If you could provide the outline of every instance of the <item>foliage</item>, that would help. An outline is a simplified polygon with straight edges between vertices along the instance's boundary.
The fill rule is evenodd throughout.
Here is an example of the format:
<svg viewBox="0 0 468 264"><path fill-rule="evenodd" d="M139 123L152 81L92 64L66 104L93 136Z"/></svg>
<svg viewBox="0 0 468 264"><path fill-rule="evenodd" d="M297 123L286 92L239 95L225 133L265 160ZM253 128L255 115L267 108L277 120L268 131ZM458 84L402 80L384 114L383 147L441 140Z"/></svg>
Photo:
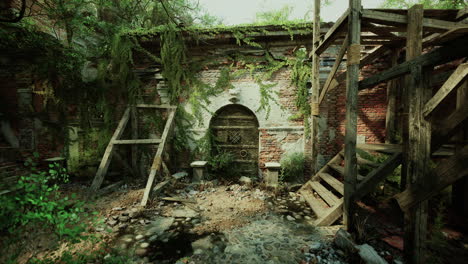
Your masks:
<svg viewBox="0 0 468 264"><path fill-rule="evenodd" d="M382 7L391 8L402 8L407 9L416 4L422 4L425 8L444 9L459 9L463 8L467 6L466 0L386 0L382 5Z"/></svg>
<svg viewBox="0 0 468 264"><path fill-rule="evenodd" d="M294 152L283 157L280 162L281 163L280 180L283 181L291 181L302 180L304 173L304 168L305 158L304 153L300 152Z"/></svg>
<svg viewBox="0 0 468 264"><path fill-rule="evenodd" d="M30 174L21 177L13 188L17 190L13 194L9 194L0 196L0 203L2 206L0 213L0 229L9 233L13 233L17 232L26 226L45 229L49 230L55 234L59 240L65 239L75 242L86 237L82 234L86 227L82 220L88 216L84 209L84 203L75 199L75 194L70 197L61 194L58 183L63 182L68 182L68 175L65 169L56 164L49 165L49 169L45 171L38 170L34 161L30 159L24 164L30 167Z"/></svg>

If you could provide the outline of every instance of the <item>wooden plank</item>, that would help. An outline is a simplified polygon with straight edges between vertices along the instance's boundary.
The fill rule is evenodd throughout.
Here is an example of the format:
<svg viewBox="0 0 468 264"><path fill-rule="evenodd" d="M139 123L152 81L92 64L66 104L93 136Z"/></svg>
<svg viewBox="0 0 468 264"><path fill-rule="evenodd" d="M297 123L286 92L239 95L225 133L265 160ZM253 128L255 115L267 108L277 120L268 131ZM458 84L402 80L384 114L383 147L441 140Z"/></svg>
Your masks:
<svg viewBox="0 0 468 264"><path fill-rule="evenodd" d="M108 169L114 149L114 145L112 142L120 138L124 131L127 123L129 121L130 113L130 108L127 108L124 113L122 118L119 123L105 151L102 159L99 166L95 177L90 188L91 193L97 191L100 187L103 181Z"/></svg>
<svg viewBox="0 0 468 264"><path fill-rule="evenodd" d="M468 26L464 26L464 27L455 28L443 33L439 34L436 36L429 38L423 42L423 47L427 47L432 46L439 45L439 46L450 42L468 33Z"/></svg>
<svg viewBox="0 0 468 264"><path fill-rule="evenodd" d="M407 99L409 103L408 122L409 127L408 132L407 149L406 164L407 186L419 185L431 179L425 177L430 166L430 142L431 128L430 123L423 119L422 110L424 105L430 98L431 89L428 86L429 83L428 72L433 69L428 68L424 74L422 65L412 65L411 72L407 79L407 87L411 87L407 92ZM404 216L405 223L404 252L406 256L411 263L424 263L425 249L425 243L427 239L427 215L428 205L426 201L418 205L410 212L406 212ZM423 5L416 5L408 10L408 25L406 55L406 60L411 60L421 55L422 51L423 25Z"/></svg>
<svg viewBox="0 0 468 264"><path fill-rule="evenodd" d="M344 177L344 193L343 220L344 224L349 231L353 231L355 227L353 222L354 204L352 200L352 196L356 189L357 177L356 143L357 137L357 108L359 79L360 49L361 21L361 0L349 0L348 34L349 40L348 47L347 70L346 95L345 136L344 140L345 150L344 154L345 158Z"/></svg>
<svg viewBox="0 0 468 264"><path fill-rule="evenodd" d="M320 33L320 10L321 6L320 4L320 0L314 0L314 15L313 28L312 51L312 70L311 74L312 82L312 86L311 88L312 92L310 102L311 113L310 132L310 140L312 144L311 151L311 165L310 169L313 175L318 170L317 166L318 146L318 125L319 105L319 101L318 97L320 92L320 73L319 75L320 67L320 57L317 51L319 45Z"/></svg>
<svg viewBox="0 0 468 264"><path fill-rule="evenodd" d="M325 96L329 89L331 83L334 78L341 63L346 52L348 43L348 37L346 37L339 51L334 64L320 93L320 96L318 102L320 105L323 100Z"/></svg>
<svg viewBox="0 0 468 264"><path fill-rule="evenodd" d="M384 153L388 153L392 154L393 153L402 152L402 146L398 144L390 144L377 143L373 144L357 144L357 148L360 149L370 151L375 151Z"/></svg>
<svg viewBox="0 0 468 264"><path fill-rule="evenodd" d="M178 106L164 105L147 104L137 104L136 107L139 108L145 108L162 109L176 109L177 107Z"/></svg>
<svg viewBox="0 0 468 264"><path fill-rule="evenodd" d="M395 153L377 168L370 172L365 178L358 186L355 193L354 198L356 200L360 199L367 194L375 189L379 182L383 180L397 168L401 164L402 160L402 153Z"/></svg>
<svg viewBox="0 0 468 264"><path fill-rule="evenodd" d="M407 24L408 19L407 16L403 15L384 12L366 9L362 10L362 16L365 21L369 21L371 22L390 25ZM430 18L423 18L422 26L425 30L429 30L439 32L441 32L455 28L461 26L457 22L453 22L441 20Z"/></svg>
<svg viewBox="0 0 468 264"><path fill-rule="evenodd" d="M458 180L468 175L468 152L468 145L465 145L456 155L442 161L431 171L432 177L436 178L437 180L433 182L429 182L426 184L412 185L404 191L394 196L403 211L411 211L415 206L423 201L425 201L437 194L444 189Z"/></svg>
<svg viewBox="0 0 468 264"><path fill-rule="evenodd" d="M342 195L344 194L344 186L342 182L341 182L331 175L327 173L318 173L318 174L320 177L322 179L334 189L339 193Z"/></svg>
<svg viewBox="0 0 468 264"><path fill-rule="evenodd" d="M162 161L162 155L164 151L166 143L168 142L168 138L173 126L176 110L177 109L172 109L169 114L164 130L162 134L162 140L157 150L155 157L154 157L150 173L141 203L142 206L146 206L149 196L151 192L153 183L156 175L159 171L161 167Z"/></svg>
<svg viewBox="0 0 468 264"><path fill-rule="evenodd" d="M306 201L317 216L317 218L319 218L323 216L323 212L328 208L324 202L314 197L313 192L309 189L310 187L306 189L301 189L299 193Z"/></svg>
<svg viewBox="0 0 468 264"><path fill-rule="evenodd" d="M388 82L387 87L387 102L386 121L385 126L386 134L385 143L396 143L396 138L397 134L396 127L397 102L398 86L398 80L394 79ZM391 59L391 63L392 67L396 66L398 63L399 51L400 50L396 49L392 51Z"/></svg>
<svg viewBox="0 0 468 264"><path fill-rule="evenodd" d="M339 33L345 30L348 18L349 10L348 10L343 13L343 14L328 31L324 37L324 38L320 43L315 51L315 54L319 55L328 48L331 44L339 35L338 33Z"/></svg>
<svg viewBox="0 0 468 264"><path fill-rule="evenodd" d="M326 226L331 225L340 218L340 217L343 213L343 198L341 198L337 203L336 205L324 212L324 216L317 219L314 223L317 226Z"/></svg>
<svg viewBox="0 0 468 264"><path fill-rule="evenodd" d="M338 154L333 157L330 161L318 171L316 175L313 176L311 180L317 180L321 177L318 176L318 174L327 172L329 169L328 164L339 163L343 160L342 157L344 150L341 150Z"/></svg>
<svg viewBox="0 0 468 264"><path fill-rule="evenodd" d="M466 18L467 16L468 18L468 7L466 7L464 8L459 10L456 16L456 21L460 21Z"/></svg>
<svg viewBox="0 0 468 264"><path fill-rule="evenodd" d="M337 164L328 164L329 169L330 168L342 176L344 176L345 172L345 171L344 167L341 166Z"/></svg>
<svg viewBox="0 0 468 264"><path fill-rule="evenodd" d="M131 140L114 140L113 143L115 145L134 145L151 144L159 144L163 141L160 139L133 139Z"/></svg>
<svg viewBox="0 0 468 264"><path fill-rule="evenodd" d="M439 105L452 91L460 86L468 76L468 63L460 64L454 72L437 92L425 105L423 111L424 116L427 117L433 113L433 112Z"/></svg>
<svg viewBox="0 0 468 264"><path fill-rule="evenodd" d="M124 184L124 181L122 180L115 183L109 185L97 191L99 192L95 193L96 196L103 196L116 191L118 188Z"/></svg>
<svg viewBox="0 0 468 264"><path fill-rule="evenodd" d="M365 89L386 81L390 79L402 76L410 72L414 66L419 65L422 67L432 66L445 63L450 61L468 56L468 49L465 47L468 46L468 38L461 38L445 46L439 48L420 56L414 58L389 69L380 73L374 75L359 82L359 89Z"/></svg>
<svg viewBox="0 0 468 264"><path fill-rule="evenodd" d="M379 167L379 164L368 160L363 158L358 155L357 159L358 165L364 165L369 166L375 168Z"/></svg>
<svg viewBox="0 0 468 264"><path fill-rule="evenodd" d="M314 191L316 191L319 196L331 207L332 207L337 203L338 199L335 195L328 190L322 185L317 181L312 181L311 180L310 185Z"/></svg>
<svg viewBox="0 0 468 264"><path fill-rule="evenodd" d="M161 200L177 202L186 203L193 203L193 204L197 203L197 201L193 199L186 199L179 197L164 197L160 198Z"/></svg>

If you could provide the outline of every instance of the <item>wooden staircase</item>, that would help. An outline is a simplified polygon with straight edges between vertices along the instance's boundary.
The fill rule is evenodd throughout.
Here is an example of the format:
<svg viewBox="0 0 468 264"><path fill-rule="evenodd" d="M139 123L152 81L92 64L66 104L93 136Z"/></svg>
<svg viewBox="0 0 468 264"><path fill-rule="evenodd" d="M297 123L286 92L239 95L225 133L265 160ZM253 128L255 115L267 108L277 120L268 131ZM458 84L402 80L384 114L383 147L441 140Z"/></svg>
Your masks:
<svg viewBox="0 0 468 264"><path fill-rule="evenodd" d="M331 225L339 219L343 215L344 191L344 158L342 150L335 156L306 183L302 187L298 192L304 198L316 215L317 218L314 224L318 226L326 226ZM375 189L378 183L390 174L397 167L401 164L401 147L397 145L381 144L358 144L358 149L380 152L388 155L388 158L382 163L378 164L359 156L357 158L358 165L372 167L372 171L365 176L358 174L358 185L353 199L358 199Z"/></svg>
<svg viewBox="0 0 468 264"><path fill-rule="evenodd" d="M165 152L165 147L170 138L173 128L174 120L177 107L169 105L138 104L134 107L128 107L125 111L105 151L99 166L95 177L90 188L90 193L96 193L100 188L107 172L111 161L112 156L117 154L115 151L115 146L120 145L153 145L159 145L153 160L146 187L142 198L141 205L146 206L156 176L162 169L165 174L169 173L166 165L163 160L163 155ZM135 131L138 125L136 119L137 108L146 108L164 110L168 111L168 116L162 135L160 139L138 139ZM123 134L131 116L132 116L132 135L133 139L122 139L120 138ZM132 150L132 159L136 161L136 156Z"/></svg>

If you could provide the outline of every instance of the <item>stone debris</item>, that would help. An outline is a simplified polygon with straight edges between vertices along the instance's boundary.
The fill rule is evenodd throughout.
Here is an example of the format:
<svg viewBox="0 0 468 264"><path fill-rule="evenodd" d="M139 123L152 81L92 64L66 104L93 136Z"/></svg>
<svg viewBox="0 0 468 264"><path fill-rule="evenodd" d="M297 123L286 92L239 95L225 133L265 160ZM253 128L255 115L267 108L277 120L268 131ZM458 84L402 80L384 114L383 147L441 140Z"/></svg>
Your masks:
<svg viewBox="0 0 468 264"><path fill-rule="evenodd" d="M240 183L244 185L251 185L252 183L252 179L248 177L244 176L241 176L239 180Z"/></svg>
<svg viewBox="0 0 468 264"><path fill-rule="evenodd" d="M362 260L367 264L388 264L375 250L374 248L367 244L362 244L364 245L359 245L355 247L359 250L358 253Z"/></svg>
<svg viewBox="0 0 468 264"><path fill-rule="evenodd" d="M172 175L173 178L176 179L180 179L185 177L188 176L188 173L184 171L185 172L179 172Z"/></svg>

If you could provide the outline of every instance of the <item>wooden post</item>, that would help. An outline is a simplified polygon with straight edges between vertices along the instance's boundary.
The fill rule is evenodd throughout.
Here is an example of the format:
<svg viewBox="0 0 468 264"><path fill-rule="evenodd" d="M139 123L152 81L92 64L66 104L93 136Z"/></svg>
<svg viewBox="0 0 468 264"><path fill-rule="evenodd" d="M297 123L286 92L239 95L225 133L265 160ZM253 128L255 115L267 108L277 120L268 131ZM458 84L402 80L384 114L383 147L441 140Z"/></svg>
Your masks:
<svg viewBox="0 0 468 264"><path fill-rule="evenodd" d="M397 143L396 138L397 132L395 118L396 120L397 104L397 96L399 87L398 86L398 79L393 79L388 82L387 87L387 101L386 124L386 136L385 143L392 144ZM391 54L391 67L398 65L399 49L394 49Z"/></svg>
<svg viewBox="0 0 468 264"><path fill-rule="evenodd" d="M464 177L456 182L452 185L452 203L457 212L459 212L462 217L468 217L468 177ZM464 81L466 82L460 86L457 91L457 100L456 105L457 109L467 106L463 105L467 102L468 96L468 81ZM468 137L468 125L464 125L460 133L456 138L456 140L463 141L467 141ZM464 144L456 144L455 153L458 156Z"/></svg>
<svg viewBox="0 0 468 264"><path fill-rule="evenodd" d="M429 88L429 69L423 70L422 66L417 64L412 67L411 72L407 79L406 85L408 108L408 125L407 154L406 160L407 188L414 186L421 186L431 180L428 173L430 157L430 145L431 127L429 122L424 119L423 114L423 110L425 103L431 98L431 91ZM405 232L404 251L409 263L423 263L425 254L425 242L427 235L427 214L428 202L424 201L417 205L412 209L405 212ZM423 5L415 5L408 10L408 17L406 59L410 60L422 54L423 21Z"/></svg>
<svg viewBox="0 0 468 264"><path fill-rule="evenodd" d="M131 119L132 139L134 140L138 139L138 120L137 115L138 117L137 109L134 105L131 108ZM138 177L139 176L138 159L138 146L136 145L132 145L131 150L131 158L132 164L131 162L133 173L134 171L134 177Z"/></svg>
<svg viewBox="0 0 468 264"><path fill-rule="evenodd" d="M319 70L320 66L320 56L316 54L316 50L319 44L320 36L320 8L321 0L314 0L314 14L313 29L312 62L312 85L311 108L311 114L310 135L312 144L311 155L311 171L313 176L317 170L318 142L318 126L319 104L320 82Z"/></svg>
<svg viewBox="0 0 468 264"><path fill-rule="evenodd" d="M353 194L356 189L357 169L356 147L357 131L357 104L359 75L360 53L360 45L361 23L360 17L361 7L361 0L349 0L348 35L348 48L346 94L346 113L345 136L345 161L344 204L344 211L343 218L345 227L350 231L354 230L353 216L353 203L352 198Z"/></svg>

